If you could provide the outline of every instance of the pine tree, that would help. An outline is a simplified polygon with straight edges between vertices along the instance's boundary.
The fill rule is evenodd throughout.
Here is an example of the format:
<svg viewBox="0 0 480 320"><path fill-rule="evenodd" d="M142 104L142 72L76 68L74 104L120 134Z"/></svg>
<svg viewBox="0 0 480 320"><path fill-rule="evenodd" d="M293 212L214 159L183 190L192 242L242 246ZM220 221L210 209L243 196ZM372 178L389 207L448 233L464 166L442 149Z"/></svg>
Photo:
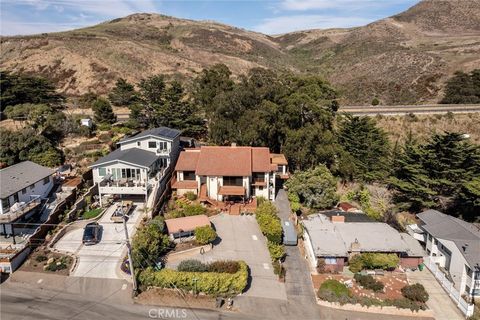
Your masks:
<svg viewBox="0 0 480 320"><path fill-rule="evenodd" d="M394 198L401 208L416 211L435 206L435 197L437 194L431 187L435 184L428 175L428 171L424 167L425 152L420 145L416 144L410 137L407 141L400 155L395 160L395 170L392 176L389 180L390 186L397 191Z"/></svg>
<svg viewBox="0 0 480 320"><path fill-rule="evenodd" d="M102 124L112 124L116 122L116 117L110 104L106 99L102 98L98 98L94 103L92 108L94 112L94 120L99 123Z"/></svg>
<svg viewBox="0 0 480 320"><path fill-rule="evenodd" d="M136 98L136 92L134 86L122 78L117 80L115 87L111 91L109 95L109 99L113 106L130 106L135 102Z"/></svg>

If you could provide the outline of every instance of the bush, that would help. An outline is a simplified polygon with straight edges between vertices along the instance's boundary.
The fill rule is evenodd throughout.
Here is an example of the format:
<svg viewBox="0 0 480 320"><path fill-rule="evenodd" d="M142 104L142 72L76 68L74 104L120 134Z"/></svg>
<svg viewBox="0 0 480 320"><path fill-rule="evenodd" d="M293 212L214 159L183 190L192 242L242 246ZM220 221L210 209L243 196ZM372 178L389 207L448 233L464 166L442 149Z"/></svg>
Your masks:
<svg viewBox="0 0 480 320"><path fill-rule="evenodd" d="M369 275L362 275L358 273L354 276L355 281L357 282L363 287L367 289L373 290L375 292L379 292L383 290L384 289L384 285L382 282L375 280L373 276Z"/></svg>
<svg viewBox="0 0 480 320"><path fill-rule="evenodd" d="M35 259L38 262L42 262L48 260L48 257L44 255L37 255Z"/></svg>
<svg viewBox="0 0 480 320"><path fill-rule="evenodd" d="M267 245L272 261L277 261L283 259L285 255L285 251L283 245L277 244L270 241L268 241Z"/></svg>
<svg viewBox="0 0 480 320"><path fill-rule="evenodd" d="M428 301L429 297L429 296L424 287L422 284L416 283L417 284L408 285L402 288L401 291L403 296L408 299L412 301L424 303Z"/></svg>
<svg viewBox="0 0 480 320"><path fill-rule="evenodd" d="M197 243L204 245L212 242L217 238L217 234L214 229L210 226L203 226L201 227L197 227L195 230L195 238Z"/></svg>
<svg viewBox="0 0 480 320"><path fill-rule="evenodd" d="M286 269L283 265L283 264L278 261L275 261L272 263L273 267L274 274L279 276L279 278L284 278L286 274Z"/></svg>
<svg viewBox="0 0 480 320"><path fill-rule="evenodd" d="M177 268L178 271L183 272L204 272L208 271L208 266L200 261L198 260L190 259L188 260L184 260L180 262Z"/></svg>
<svg viewBox="0 0 480 320"><path fill-rule="evenodd" d="M361 255L356 255L350 259L349 262L349 270L353 273L357 273L363 270L364 266L363 261Z"/></svg>
<svg viewBox="0 0 480 320"><path fill-rule="evenodd" d="M277 215L277 211L274 205L270 202L266 201L257 207L256 212L256 219L259 226L263 234L264 234L268 241L277 244L282 244L282 228L280 219Z"/></svg>
<svg viewBox="0 0 480 320"><path fill-rule="evenodd" d="M183 215L184 216L192 216L204 214L207 212L207 209L201 205L199 204L194 204L192 205L188 205L184 206L183 211L182 209Z"/></svg>
<svg viewBox="0 0 480 320"><path fill-rule="evenodd" d="M190 191L188 192L187 193L186 191L185 196L188 200L193 201L197 199L197 195L194 192Z"/></svg>
<svg viewBox="0 0 480 320"><path fill-rule="evenodd" d="M330 292L337 297L351 297L351 293L349 289L343 284L336 280L331 279L324 281L321 285L319 289L319 293L323 291L324 292Z"/></svg>
<svg viewBox="0 0 480 320"><path fill-rule="evenodd" d="M212 262L207 265L208 271L208 272L225 273L229 273L233 274L239 271L240 270L240 266L238 262L236 261L230 261L226 260L224 261L216 261Z"/></svg>
<svg viewBox="0 0 480 320"><path fill-rule="evenodd" d="M380 103L379 99L376 97L375 96L372 100L371 105L374 106L378 106Z"/></svg>
<svg viewBox="0 0 480 320"><path fill-rule="evenodd" d="M155 271L150 267L140 272L139 276L139 280L142 286L151 286L163 288L176 288L191 291L195 289L199 292L211 295L238 294L242 292L247 285L248 277L249 273L247 264L243 261L239 261L239 271L233 274L227 273L203 272L183 272L170 269L163 269L159 271ZM197 282L192 280L197 278Z"/></svg>

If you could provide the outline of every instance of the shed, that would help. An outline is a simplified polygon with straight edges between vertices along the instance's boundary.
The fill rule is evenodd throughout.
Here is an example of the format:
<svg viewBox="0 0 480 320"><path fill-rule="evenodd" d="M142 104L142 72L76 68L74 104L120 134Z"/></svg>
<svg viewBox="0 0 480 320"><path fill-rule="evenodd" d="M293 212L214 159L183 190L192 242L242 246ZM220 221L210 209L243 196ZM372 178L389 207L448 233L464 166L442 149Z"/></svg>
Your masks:
<svg viewBox="0 0 480 320"><path fill-rule="evenodd" d="M195 233L194 232L197 227L207 226L211 225L210 221L206 215L197 215L193 216L190 216L164 220L168 231L168 234L174 238L177 238L191 236Z"/></svg>
<svg viewBox="0 0 480 320"><path fill-rule="evenodd" d="M286 245L296 246L297 244L297 236L294 225L289 221L283 221L282 226L284 235L283 240L283 244Z"/></svg>
<svg viewBox="0 0 480 320"><path fill-rule="evenodd" d="M91 128L93 124L92 120L89 118L85 118L81 119L81 125L84 126Z"/></svg>

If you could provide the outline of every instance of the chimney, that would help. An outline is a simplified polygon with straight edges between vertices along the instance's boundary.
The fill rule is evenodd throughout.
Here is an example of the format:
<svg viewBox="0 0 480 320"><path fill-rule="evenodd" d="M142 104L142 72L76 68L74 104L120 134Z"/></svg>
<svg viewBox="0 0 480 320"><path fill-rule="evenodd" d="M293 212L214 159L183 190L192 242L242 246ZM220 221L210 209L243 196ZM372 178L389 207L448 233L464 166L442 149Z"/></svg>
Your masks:
<svg viewBox="0 0 480 320"><path fill-rule="evenodd" d="M338 212L337 215L332 215L331 218L331 222L334 223L344 223L345 221L345 216L341 215Z"/></svg>
<svg viewBox="0 0 480 320"><path fill-rule="evenodd" d="M462 245L463 252L466 253L468 246L468 245L466 242L463 247Z"/></svg>
<svg viewBox="0 0 480 320"><path fill-rule="evenodd" d="M231 147L236 147L237 146L236 142L232 142L231 145Z"/></svg>

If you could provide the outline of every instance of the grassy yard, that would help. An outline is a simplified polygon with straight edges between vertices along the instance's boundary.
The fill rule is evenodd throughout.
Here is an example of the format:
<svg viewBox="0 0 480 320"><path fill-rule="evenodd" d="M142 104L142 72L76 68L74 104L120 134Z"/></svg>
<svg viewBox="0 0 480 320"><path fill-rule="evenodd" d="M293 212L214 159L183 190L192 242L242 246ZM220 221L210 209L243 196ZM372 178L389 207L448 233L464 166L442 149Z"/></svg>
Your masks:
<svg viewBox="0 0 480 320"><path fill-rule="evenodd" d="M85 220L90 219L97 217L102 211L102 208L97 208L88 211L82 212L84 213L80 216Z"/></svg>

